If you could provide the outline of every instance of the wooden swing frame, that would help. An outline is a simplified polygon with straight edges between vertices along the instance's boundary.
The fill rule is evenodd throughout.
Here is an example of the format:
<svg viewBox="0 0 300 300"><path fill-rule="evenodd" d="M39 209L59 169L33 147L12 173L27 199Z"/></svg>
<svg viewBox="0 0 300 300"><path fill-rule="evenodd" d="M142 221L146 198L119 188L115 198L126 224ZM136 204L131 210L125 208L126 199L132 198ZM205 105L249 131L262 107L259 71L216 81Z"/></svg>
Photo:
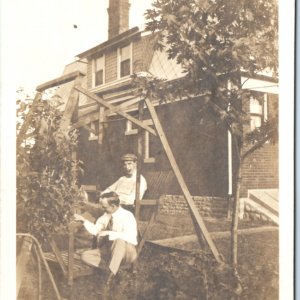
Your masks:
<svg viewBox="0 0 300 300"><path fill-rule="evenodd" d="M178 166L159 119L151 99L147 98L141 99L128 100L120 105L112 105L101 97L87 90L81 86L82 79L84 74L77 72L66 75L37 87L37 94L34 100L34 104L41 99L41 93L45 90L74 80L72 89L66 105L61 123L61 128L66 131L78 128L83 127L92 132L88 125L92 121L99 120L98 143L102 143L104 127L104 123L108 115L113 113L121 116L138 126L138 145L137 150L138 156L136 190L136 207L135 214L137 222L139 221L141 206L148 206L152 207L152 213L145 230L142 234L137 249L139 255L145 243L147 236L147 232L155 220L159 208L160 200L144 199L140 201L140 187L141 159L143 152L143 146L142 139L144 130L159 138L167 156L174 174L178 182L189 208L199 243L201 247L208 247L216 261L220 264L223 264L223 258L219 253L212 239L196 206ZM45 253L46 260L58 263L63 273L68 279L68 284L72 287L74 278L94 273L93 268L79 263L81 255L76 252L74 247L75 235L78 229L78 225L70 224L69 228L68 247L68 251L60 251L53 239L49 241L52 251L51 253ZM95 102L99 105L99 113L91 118L78 119L79 92ZM30 111L22 126L17 141L17 147L20 146L22 140L28 128L32 115ZM138 102L139 119L138 119L125 112L126 108ZM143 123L143 114L144 106L146 106L149 112L155 129ZM74 153L74 158L76 157L76 153ZM35 109L33 104L32 109Z"/></svg>

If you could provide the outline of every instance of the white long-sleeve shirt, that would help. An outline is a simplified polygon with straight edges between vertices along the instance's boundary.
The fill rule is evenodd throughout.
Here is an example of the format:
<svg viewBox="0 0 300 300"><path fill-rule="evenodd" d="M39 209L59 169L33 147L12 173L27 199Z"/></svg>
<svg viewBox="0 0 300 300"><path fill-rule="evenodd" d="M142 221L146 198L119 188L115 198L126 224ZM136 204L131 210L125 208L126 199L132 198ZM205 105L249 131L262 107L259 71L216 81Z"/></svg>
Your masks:
<svg viewBox="0 0 300 300"><path fill-rule="evenodd" d="M114 192L119 195L120 202L121 204L128 205L133 205L135 201L136 191L136 170L130 177L124 176L121 177L114 183L102 192L103 193ZM140 199L142 199L144 194L147 189L147 184L145 179L141 174L140 179Z"/></svg>
<svg viewBox="0 0 300 300"><path fill-rule="evenodd" d="M101 231L106 230L111 217L113 218L113 225L112 229L109 234L109 240L121 239L133 245L137 245L137 224L135 218L133 214L127 210L120 207L112 214L105 213L99 218L97 220L95 224L87 220L83 224L87 231L91 234L97 236Z"/></svg>

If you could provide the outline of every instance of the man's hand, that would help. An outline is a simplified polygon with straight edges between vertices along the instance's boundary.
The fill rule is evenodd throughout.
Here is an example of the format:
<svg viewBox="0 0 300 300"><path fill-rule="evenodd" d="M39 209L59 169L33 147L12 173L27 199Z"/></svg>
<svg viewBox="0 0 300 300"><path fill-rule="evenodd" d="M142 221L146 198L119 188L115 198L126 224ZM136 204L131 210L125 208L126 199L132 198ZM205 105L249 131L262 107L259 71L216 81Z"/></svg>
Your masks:
<svg viewBox="0 0 300 300"><path fill-rule="evenodd" d="M82 216L78 214L74 214L75 221L80 221L84 222L86 219Z"/></svg>
<svg viewBox="0 0 300 300"><path fill-rule="evenodd" d="M111 231L101 231L98 235L98 237L103 237L109 235Z"/></svg>

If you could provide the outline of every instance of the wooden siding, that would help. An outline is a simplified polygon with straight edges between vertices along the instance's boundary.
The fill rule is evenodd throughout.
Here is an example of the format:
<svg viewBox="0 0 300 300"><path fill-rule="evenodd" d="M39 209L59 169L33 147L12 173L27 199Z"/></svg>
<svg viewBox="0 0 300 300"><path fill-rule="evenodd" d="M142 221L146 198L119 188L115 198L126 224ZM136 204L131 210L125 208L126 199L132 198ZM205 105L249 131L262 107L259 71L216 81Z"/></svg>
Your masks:
<svg viewBox="0 0 300 300"><path fill-rule="evenodd" d="M154 49L155 38L152 34L144 37L135 38L132 42L132 59L133 73L135 73L148 70L153 57ZM116 47L112 49L110 48L105 54L105 82L104 87L106 83L110 83L118 79L118 65L117 67L118 59L118 51ZM91 89L93 88L92 83L92 58L88 61L87 78L88 88Z"/></svg>
<svg viewBox="0 0 300 300"><path fill-rule="evenodd" d="M159 117L175 156L176 160L190 190L193 195L204 195L223 196L227 194L227 151L226 142L227 136L225 128L216 125L213 115L207 115L205 120L201 122L198 111L204 103L199 99L165 105L156 108ZM110 118L104 133L104 140L102 145L98 145L96 141L88 141L88 133L85 129L81 129L79 148L79 159L84 162L85 173L81 180L82 184L97 184L100 189L104 189L122 175L122 170L120 162L121 155L127 152L131 152L136 153L137 147L137 136L133 135L125 136L125 120L118 117ZM155 159L155 163L148 164L144 164L142 170L142 174L146 174L155 171L167 171L171 170L168 160L158 138L151 137L150 142L151 154ZM180 189L174 177L171 183L166 186L164 193L169 194L180 194ZM144 119L150 118L146 109Z"/></svg>
<svg viewBox="0 0 300 300"><path fill-rule="evenodd" d="M117 72L117 49L115 49L110 52L105 54L105 83L107 83L117 80L118 75Z"/></svg>

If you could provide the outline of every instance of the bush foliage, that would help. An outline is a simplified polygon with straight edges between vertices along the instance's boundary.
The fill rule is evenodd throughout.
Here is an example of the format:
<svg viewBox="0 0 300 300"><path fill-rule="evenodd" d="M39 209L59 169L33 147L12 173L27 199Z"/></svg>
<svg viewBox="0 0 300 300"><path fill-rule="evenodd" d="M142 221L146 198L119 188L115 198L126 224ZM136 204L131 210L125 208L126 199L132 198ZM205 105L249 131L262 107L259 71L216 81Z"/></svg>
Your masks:
<svg viewBox="0 0 300 300"><path fill-rule="evenodd" d="M45 239L52 234L65 228L71 214L71 208L74 202L76 202L79 192L76 184L76 178L80 169L80 163L73 154L77 147L78 132L74 130L67 132L63 132L60 128L60 121L62 117L62 112L58 109L59 103L52 98L47 100L41 100L33 106L31 97L23 97L19 91L18 95L20 99L17 100L17 131L18 133L30 109L32 110L33 114L29 127L26 134L17 150L17 196L18 230L29 232L41 240Z"/></svg>

